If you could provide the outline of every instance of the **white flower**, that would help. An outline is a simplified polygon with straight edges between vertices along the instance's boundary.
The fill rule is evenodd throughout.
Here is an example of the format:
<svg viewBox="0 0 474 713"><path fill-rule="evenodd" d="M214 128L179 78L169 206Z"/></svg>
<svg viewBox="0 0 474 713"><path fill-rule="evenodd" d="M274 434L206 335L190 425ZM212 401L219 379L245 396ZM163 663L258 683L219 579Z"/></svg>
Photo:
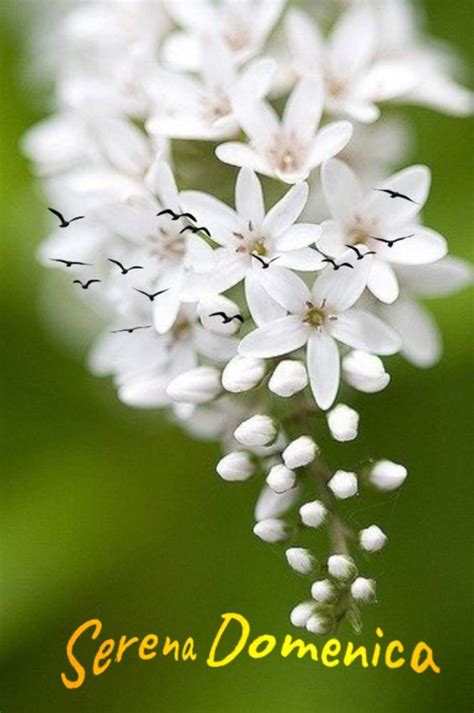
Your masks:
<svg viewBox="0 0 474 713"><path fill-rule="evenodd" d="M362 603L368 603L375 599L375 584L374 580L361 577L357 577L354 581L351 586L351 594L354 599Z"/></svg>
<svg viewBox="0 0 474 713"><path fill-rule="evenodd" d="M293 626L298 627L305 627L308 620L313 613L315 609L315 601L307 601L299 604L291 611L290 616L290 620Z"/></svg>
<svg viewBox="0 0 474 713"><path fill-rule="evenodd" d="M294 360L283 360L278 364L271 377L268 384L270 391L284 398L288 398L304 389L308 383L308 378L306 370L304 366L301 362Z"/></svg>
<svg viewBox="0 0 474 713"><path fill-rule="evenodd" d="M284 309L270 297L266 288L265 276L271 272L280 275L286 274L287 268L305 271L317 270L324 266L318 252L312 248L320 236L320 226L313 224L295 223L303 210L308 196L308 187L306 183L296 185L266 213L261 183L254 172L243 168L238 175L235 187L235 210L212 196L198 191L183 191L180 195L180 202L184 209L199 217L200 222L208 227L214 241L221 246L215 253L216 264L212 279L213 290L222 292L244 280L246 302L255 323L260 325L284 315Z"/></svg>
<svg viewBox="0 0 474 713"><path fill-rule="evenodd" d="M395 463L389 460L380 460L375 463L371 469L369 476L369 480L378 490L385 491L391 491L396 489L402 485L406 478L408 473L407 469L403 465Z"/></svg>
<svg viewBox="0 0 474 713"><path fill-rule="evenodd" d="M251 446L266 446L272 443L275 439L277 435L277 429L273 420L268 416L258 414L242 422L234 432L234 436L242 445Z"/></svg>
<svg viewBox="0 0 474 713"><path fill-rule="evenodd" d="M308 436L301 436L290 443L285 449L282 454L282 457L286 466L291 469L301 467L307 465L313 461L317 455L319 451L318 447L312 438Z"/></svg>
<svg viewBox="0 0 474 713"><path fill-rule="evenodd" d="M168 385L166 390L168 394L173 401L190 403L204 403L213 399L221 392L220 376L220 372L213 367L207 366L200 366L181 374L173 379Z"/></svg>
<svg viewBox="0 0 474 713"><path fill-rule="evenodd" d="M222 374L222 384L225 389L230 392L237 393L245 392L255 387L262 379L265 373L265 362L263 360L237 355L227 364Z"/></svg>
<svg viewBox="0 0 474 713"><path fill-rule="evenodd" d="M293 488L296 482L296 474L291 470L282 464L276 464L271 469L266 478L266 483L277 493L283 493Z"/></svg>
<svg viewBox="0 0 474 713"><path fill-rule="evenodd" d="M288 536L288 529L286 523L280 519L272 518L261 520L256 523L253 529L254 534L264 541L270 543L275 543L281 541L286 540Z"/></svg>
<svg viewBox="0 0 474 713"><path fill-rule="evenodd" d="M306 623L306 629L310 632L314 634L319 635L327 633L331 628L331 621L325 616L321 614L317 613L309 617Z"/></svg>
<svg viewBox="0 0 474 713"><path fill-rule="evenodd" d="M378 552L383 548L387 540L387 536L376 524L364 529L359 532L359 539L361 547L368 552Z"/></svg>
<svg viewBox="0 0 474 713"><path fill-rule="evenodd" d="M365 194L356 176L348 166L336 159L324 163L321 174L323 189L333 219L323 222L323 234L317 247L334 258L346 253L348 244L354 255L374 252L368 277L367 287L378 300L387 303L393 303L399 295L398 280L393 266L397 264L408 265L420 265L437 261L447 253L446 239L441 235L417 223L417 217L427 199L431 180L429 169L424 166L411 166L381 182ZM393 196L384 191L393 191L407 197ZM360 260L366 262L367 256Z"/></svg>
<svg viewBox="0 0 474 713"><path fill-rule="evenodd" d="M327 563L329 574L335 578L343 580L352 577L356 572L356 568L353 560L350 556L341 554L334 554L329 557Z"/></svg>
<svg viewBox="0 0 474 713"><path fill-rule="evenodd" d="M333 476L328 483L328 486L337 498L342 499L346 499L357 494L358 488L358 482L355 473L342 470L338 470Z"/></svg>
<svg viewBox="0 0 474 713"><path fill-rule="evenodd" d="M280 494L276 493L269 487L265 485L258 498L255 508L255 519L258 521L270 518L277 518L286 513L294 504L298 498L300 493L298 486L290 490Z"/></svg>
<svg viewBox="0 0 474 713"><path fill-rule="evenodd" d="M300 516L303 524L309 527L319 528L325 520L327 514L327 510L323 503L315 499L314 501L308 502L302 505L299 510Z"/></svg>
<svg viewBox="0 0 474 713"><path fill-rule="evenodd" d="M214 333L219 334L233 335L239 330L242 324L242 317L239 306L234 302L223 295L211 294L202 297L198 305L197 313L204 328ZM218 313L224 313L224 315Z"/></svg>
<svg viewBox="0 0 474 713"><path fill-rule="evenodd" d="M299 547L293 547L287 549L285 553L286 558L291 568L297 572L305 575L310 574L314 567L314 557L307 549Z"/></svg>
<svg viewBox="0 0 474 713"><path fill-rule="evenodd" d="M359 414L353 409L344 404L339 404L327 413L327 420L329 429L333 438L338 441L343 442L354 440L358 435Z"/></svg>
<svg viewBox="0 0 474 713"><path fill-rule="evenodd" d="M319 580L313 583L311 589L311 595L316 602L324 603L328 603L333 602L337 595L337 592L333 584L330 580L326 579L324 580Z"/></svg>
<svg viewBox="0 0 474 713"><path fill-rule="evenodd" d="M386 372L382 361L378 356L359 350L352 350L342 358L342 375L344 380L350 385L360 391L367 393L372 393L380 391L386 387L390 381L390 375Z"/></svg>
<svg viewBox="0 0 474 713"><path fill-rule="evenodd" d="M340 376L340 359L336 339L350 346L382 354L393 354L400 348L401 342L398 335L372 314L360 309L350 309L360 296L365 288L371 267L371 255L359 261L346 252L341 259L353 267L341 267L336 271L330 266L323 271L316 281L311 291L302 280L292 273L282 276L269 269L265 287L291 314L271 322L253 331L243 339L239 346L239 353L248 356L268 358L293 352L307 344L307 365L312 391L317 404L323 409L328 409L336 398Z"/></svg>
<svg viewBox="0 0 474 713"><path fill-rule="evenodd" d="M250 454L243 451L236 451L228 454L219 461L216 468L218 473L224 480L232 482L246 480L253 475L255 471L255 467Z"/></svg>
<svg viewBox="0 0 474 713"><path fill-rule="evenodd" d="M306 179L314 168L340 152L348 143L352 134L352 125L346 121L333 122L318 130L323 108L324 94L322 82L307 79L299 81L289 96L281 121L268 102L258 101L242 88L233 95L233 111L238 122L250 140L250 144L235 142L224 143L217 147L216 154L221 161L232 165L250 168L262 174L277 178L286 183L296 183Z"/></svg>

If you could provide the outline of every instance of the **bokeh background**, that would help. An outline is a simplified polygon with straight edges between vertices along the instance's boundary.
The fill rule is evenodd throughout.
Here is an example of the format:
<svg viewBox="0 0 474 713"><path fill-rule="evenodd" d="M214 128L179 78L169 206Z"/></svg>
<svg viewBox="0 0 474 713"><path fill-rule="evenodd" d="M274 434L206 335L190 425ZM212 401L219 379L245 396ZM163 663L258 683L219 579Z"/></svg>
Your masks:
<svg viewBox="0 0 474 713"><path fill-rule="evenodd" d="M250 620L254 635L271 632L280 638L292 630L287 618L290 608L304 597L308 585L289 572L281 555L251 535L253 505L260 485L254 482L233 486L221 482L214 470L218 446L194 442L155 412L136 412L119 404L109 383L90 376L82 363L88 344L74 350L54 333L43 314L45 274L35 261L34 250L50 223L39 190L18 150L19 137L43 114L24 82L26 36L20 21L4 11L1 33L3 111L1 117L2 310L3 424L0 531L1 565L0 710L4 713L147 713L338 712L441 713L473 710L469 674L472 663L472 485L470 335L472 327L472 301L468 292L431 304L446 338L444 360L436 368L421 372L397 358L391 360L392 386L380 394L360 397L355 406L361 411L362 438L331 453L334 462L347 467L367 455L386 456L409 465L409 479L398 496L382 498L368 513L355 504L348 510L354 524L376 521L389 532L390 543L376 567L380 603L367 609L360 643L373 643L375 626L382 626L386 638L399 638L409 645L421 639L431 643L443 672L419 676L410 670L325 668L310 661L272 656L257 662L242 656L228 668L212 670L205 666L205 655L223 611L240 611ZM472 123L412 108L401 111L414 121L417 145L412 161L429 163L435 176L425 221L447 236L453 253L472 258ZM66 669L65 644L75 626L94 616L104 621L104 635L155 633L195 637L200 658L196 663L178 663L159 657L145 664L134 657L98 678L89 678L81 690L69 692L60 684L60 672ZM472 59L472 0L425 0L430 32L452 43L468 61ZM68 325L68 302L54 303ZM339 634L342 641L355 637L344 627ZM74 331L74 315L68 329Z"/></svg>

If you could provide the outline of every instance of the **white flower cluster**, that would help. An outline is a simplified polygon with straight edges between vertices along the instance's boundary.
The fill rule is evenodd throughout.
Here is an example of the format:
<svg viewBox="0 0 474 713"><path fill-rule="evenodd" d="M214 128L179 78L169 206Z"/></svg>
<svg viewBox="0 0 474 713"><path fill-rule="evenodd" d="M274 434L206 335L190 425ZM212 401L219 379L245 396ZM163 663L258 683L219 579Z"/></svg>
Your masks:
<svg viewBox="0 0 474 713"><path fill-rule="evenodd" d="M280 0L136 0L69 3L48 41L56 72L56 112L27 133L23 146L42 178L48 202L67 217L84 216L56 228L39 249L41 262L79 280L78 294L103 318L106 328L92 347L89 364L95 374L112 376L120 399L131 407L166 407L194 437L220 439L225 453L216 469L225 481L243 481L259 473L266 480L256 506L254 533L265 542L284 543L286 561L300 575L320 577L311 585L311 599L295 607L290 621L315 633L325 633L346 617L356 629L360 626L359 605L375 599L375 581L360 576L348 549L352 536L339 508L366 487L388 492L399 487L408 475L404 466L382 459L359 472L328 469L319 450L326 431L341 444L358 438L359 413L337 400L341 384L369 394L383 390L391 380L380 357L400 352L415 365L429 367L440 355L440 338L433 320L416 299L448 294L471 281L469 266L447 254L446 238L422 224L421 212L430 192L430 170L414 165L389 176L394 165L401 162L409 138L406 124L380 117L379 103L390 100L422 104L459 116L471 112L472 95L453 80L447 51L424 37L411 4L402 0L338 3L327 0L320 21ZM378 553L388 539L378 525L369 524L357 536L364 553ZM317 528L327 528L331 550L322 560L302 545ZM233 205L220 199L230 191L219 178L234 171L222 164L237 166ZM259 175L267 176L266 199ZM195 189L210 184L211 193Z"/></svg>

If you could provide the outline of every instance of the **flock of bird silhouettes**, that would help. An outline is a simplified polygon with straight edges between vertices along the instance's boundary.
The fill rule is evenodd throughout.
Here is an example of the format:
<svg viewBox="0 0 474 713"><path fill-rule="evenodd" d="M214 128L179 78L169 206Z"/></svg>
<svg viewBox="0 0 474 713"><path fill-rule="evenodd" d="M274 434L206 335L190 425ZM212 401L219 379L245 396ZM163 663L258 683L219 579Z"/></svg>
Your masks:
<svg viewBox="0 0 474 713"><path fill-rule="evenodd" d="M171 220L176 221L181 218L185 218L196 223L198 219L190 212L177 213L168 208L157 213L157 217L170 214ZM86 218L84 216L77 216L67 220L59 211L52 208L47 209L58 218L60 228L67 228L72 222ZM243 323L245 319L239 314L229 316L223 311L210 313L209 317L222 317L223 324L228 324L235 319ZM392 239L368 236L372 239L386 244L388 248L392 248L396 243L415 236L410 234ZM137 265L126 267L117 259L107 258L109 262L113 263L119 268L122 275L127 275L130 271L144 269L143 266ZM416 203L413 199L406 195L390 189L375 188L374 190L386 193L392 199L398 198ZM331 264L335 272L343 267L353 269L353 265L348 262L337 263L332 257L324 256L322 262ZM92 264L84 262L59 258L50 258L51 261L62 263L68 268L75 266L92 266ZM180 231L180 235L189 230L194 233L201 232L212 238L208 229L204 226L187 225ZM167 291L166 288L153 293L133 287L133 290L145 296L152 302L159 296ZM363 253L354 245L346 244L346 247L354 251L357 256L357 260L361 260L371 254L377 254L372 249ZM279 256L267 261L255 253L249 254L262 265L262 269L268 269L273 262L277 260ZM84 282L78 279L73 280L73 284L79 284L84 291L95 283L101 283L100 279L94 278ZM110 333L132 333L138 330L151 328L151 325L142 325L134 327L114 330Z"/></svg>

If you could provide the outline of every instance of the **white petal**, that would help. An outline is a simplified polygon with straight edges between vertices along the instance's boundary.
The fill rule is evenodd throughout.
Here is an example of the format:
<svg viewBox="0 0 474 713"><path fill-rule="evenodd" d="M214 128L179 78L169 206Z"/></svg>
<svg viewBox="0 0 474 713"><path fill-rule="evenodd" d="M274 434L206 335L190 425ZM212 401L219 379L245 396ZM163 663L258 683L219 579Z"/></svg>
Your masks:
<svg viewBox="0 0 474 713"><path fill-rule="evenodd" d="M337 263L347 262L354 267L341 266L337 271L329 264L317 278L312 290L313 297L317 304L321 304L325 300L328 307L336 312L343 312L353 305L359 298L366 287L372 263L372 256L365 257L361 260L356 260L353 251L348 250L337 258Z"/></svg>
<svg viewBox="0 0 474 713"><path fill-rule="evenodd" d="M294 250L316 244L321 235L321 226L315 224L301 223L292 225L284 233L279 235L274 244L277 251Z"/></svg>
<svg viewBox="0 0 474 713"><path fill-rule="evenodd" d="M153 322L156 329L160 334L164 334L172 327L176 320L180 305L179 290L175 288L171 288L160 296L153 304Z"/></svg>
<svg viewBox="0 0 474 713"><path fill-rule="evenodd" d="M314 271L323 269L326 264L322 262L323 257L319 252L309 247L296 250L287 251L282 254L279 260L279 266L287 267L293 270L302 271Z"/></svg>
<svg viewBox="0 0 474 713"><path fill-rule="evenodd" d="M386 60L377 62L376 61L357 85L357 94L363 96L368 100L374 102L386 101L405 93L412 88L417 80L417 75L407 62Z"/></svg>
<svg viewBox="0 0 474 713"><path fill-rule="evenodd" d="M320 240L318 242L317 248L325 255L332 257L337 257L346 252L347 248L345 244L346 237L344 228L341 223L335 220L325 220L321 225L322 232Z"/></svg>
<svg viewBox="0 0 474 713"><path fill-rule="evenodd" d="M423 307L414 301L402 296L392 305L383 308L382 315L401 336L403 344L401 352L405 358L416 366L426 368L433 366L439 360L442 350L442 340L437 326L431 314Z"/></svg>
<svg viewBox="0 0 474 713"><path fill-rule="evenodd" d="M312 16L298 8L293 7L289 7L285 17L285 27L289 48L294 60L297 71L301 74L307 73L314 70L314 68L321 66L322 60L324 40Z"/></svg>
<svg viewBox="0 0 474 713"><path fill-rule="evenodd" d="M308 338L308 331L302 323L301 318L294 316L288 316L272 322L255 330L245 337L240 344L238 350L240 354L247 356L254 356L264 358L268 358L285 354L293 351L303 346Z"/></svg>
<svg viewBox="0 0 474 713"><path fill-rule="evenodd" d="M242 168L239 172L236 183L235 190L235 206L239 216L247 222L251 220L254 226L260 226L264 218L265 211L263 195L261 183L254 172L247 168Z"/></svg>
<svg viewBox="0 0 474 713"><path fill-rule="evenodd" d="M385 303L389 304L395 301L399 294L399 286L397 277L393 268L386 262L380 259L374 258L368 280L367 287L377 299Z"/></svg>
<svg viewBox="0 0 474 713"><path fill-rule="evenodd" d="M223 202L208 194L196 191L182 191L179 196L179 202L183 210L192 213L196 218L199 225L203 225L208 228L215 242L225 245L229 243L233 244L232 232L238 225L238 218L235 212Z"/></svg>
<svg viewBox="0 0 474 713"><path fill-rule="evenodd" d="M448 256L438 261L427 265L413 267L409 266L398 267L397 271L405 287L416 295L429 298L449 295L472 283L473 275L472 267L468 262L456 257Z"/></svg>
<svg viewBox="0 0 474 713"><path fill-rule="evenodd" d="M378 250L378 255L387 259L393 263L411 265L420 265L437 261L446 255L447 251L447 246L446 239L438 233L428 228L421 226L415 225L413 226L405 226L403 233L414 236L396 243L390 248L384 244ZM396 236L386 234L389 239Z"/></svg>
<svg viewBox="0 0 474 713"><path fill-rule="evenodd" d="M178 211L178 192L174 176L168 163L164 162L160 162L156 168L155 177L156 182L155 189L161 202L165 208L169 208L174 211Z"/></svg>
<svg viewBox="0 0 474 713"><path fill-rule="evenodd" d="M263 286L257 274L253 271L249 271L246 276L245 281L245 294L248 307L252 318L257 326L262 326L270 322L272 322L285 316L286 311L279 303L274 300Z"/></svg>
<svg viewBox="0 0 474 713"><path fill-rule="evenodd" d="M342 151L349 142L352 136L353 130L352 124L347 121L337 121L327 125L318 132L311 148L307 164L310 168L314 168Z"/></svg>
<svg viewBox="0 0 474 713"><path fill-rule="evenodd" d="M268 293L284 308L290 312L296 314L304 313L306 306L306 302L311 299L311 294L305 283L299 277L289 270L285 268L272 265L267 269L263 269L258 271L260 281Z"/></svg>
<svg viewBox="0 0 474 713"><path fill-rule="evenodd" d="M264 175L273 176L273 170L263 158L252 148L246 144L238 142L229 142L221 144L215 149L215 153L218 159L223 162L232 165L242 167L246 167L256 171Z"/></svg>
<svg viewBox="0 0 474 713"><path fill-rule="evenodd" d="M276 62L272 59L268 58L261 58L250 62L242 71L238 81L240 90L258 99L262 98L269 92L277 66Z"/></svg>
<svg viewBox="0 0 474 713"><path fill-rule="evenodd" d="M352 169L345 163L338 159L331 159L323 164L321 171L321 181L326 201L332 216L337 220L346 224L353 219L354 213L362 200L362 189L359 181Z"/></svg>
<svg viewBox="0 0 474 713"><path fill-rule="evenodd" d="M278 116L273 108L267 101L261 100L259 101L244 91L239 91L232 95L232 101L233 111L237 121L243 130L252 141L259 145L267 145L271 141L271 137L280 130L280 122Z"/></svg>
<svg viewBox="0 0 474 713"><path fill-rule="evenodd" d="M303 79L298 82L290 95L285 107L282 122L286 131L302 141L310 141L314 134L318 125L322 114L324 94L322 81L317 81L313 79Z"/></svg>
<svg viewBox="0 0 474 713"><path fill-rule="evenodd" d="M236 355L239 340L236 338L212 333L198 325L194 329L194 334L195 346L199 353L208 358L218 362L227 362Z"/></svg>
<svg viewBox="0 0 474 713"><path fill-rule="evenodd" d="M429 192L431 177L430 170L426 166L416 165L407 168L395 174L385 181L375 184L373 189L389 189L410 197L414 202L398 197L392 198L387 194L378 190L372 190L366 202L363 210L376 218L382 230L386 227L390 229L393 225L403 224L413 219L421 209L426 201ZM381 237L385 237L382 233Z"/></svg>
<svg viewBox="0 0 474 713"><path fill-rule="evenodd" d="M374 16L368 7L359 7L355 6L340 16L333 30L329 40L329 55L332 69L335 74L342 77L353 76L361 71L368 63L375 52L377 40L377 27Z"/></svg>
<svg viewBox="0 0 474 713"><path fill-rule="evenodd" d="M397 333L376 316L363 310L352 309L337 317L337 321L332 322L330 328L331 335L349 346L382 355L388 355L396 353L401 347L401 341Z"/></svg>
<svg viewBox="0 0 474 713"><path fill-rule="evenodd" d="M296 221L306 205L309 189L307 183L298 183L291 188L270 210L265 217L262 228L262 232L270 235L274 238L282 234Z"/></svg>
<svg viewBox="0 0 474 713"><path fill-rule="evenodd" d="M311 388L318 406L323 409L328 409L334 401L338 391L340 375L340 360L339 351L336 343L333 338L328 335L321 332L314 332L308 341L307 352L307 364Z"/></svg>

